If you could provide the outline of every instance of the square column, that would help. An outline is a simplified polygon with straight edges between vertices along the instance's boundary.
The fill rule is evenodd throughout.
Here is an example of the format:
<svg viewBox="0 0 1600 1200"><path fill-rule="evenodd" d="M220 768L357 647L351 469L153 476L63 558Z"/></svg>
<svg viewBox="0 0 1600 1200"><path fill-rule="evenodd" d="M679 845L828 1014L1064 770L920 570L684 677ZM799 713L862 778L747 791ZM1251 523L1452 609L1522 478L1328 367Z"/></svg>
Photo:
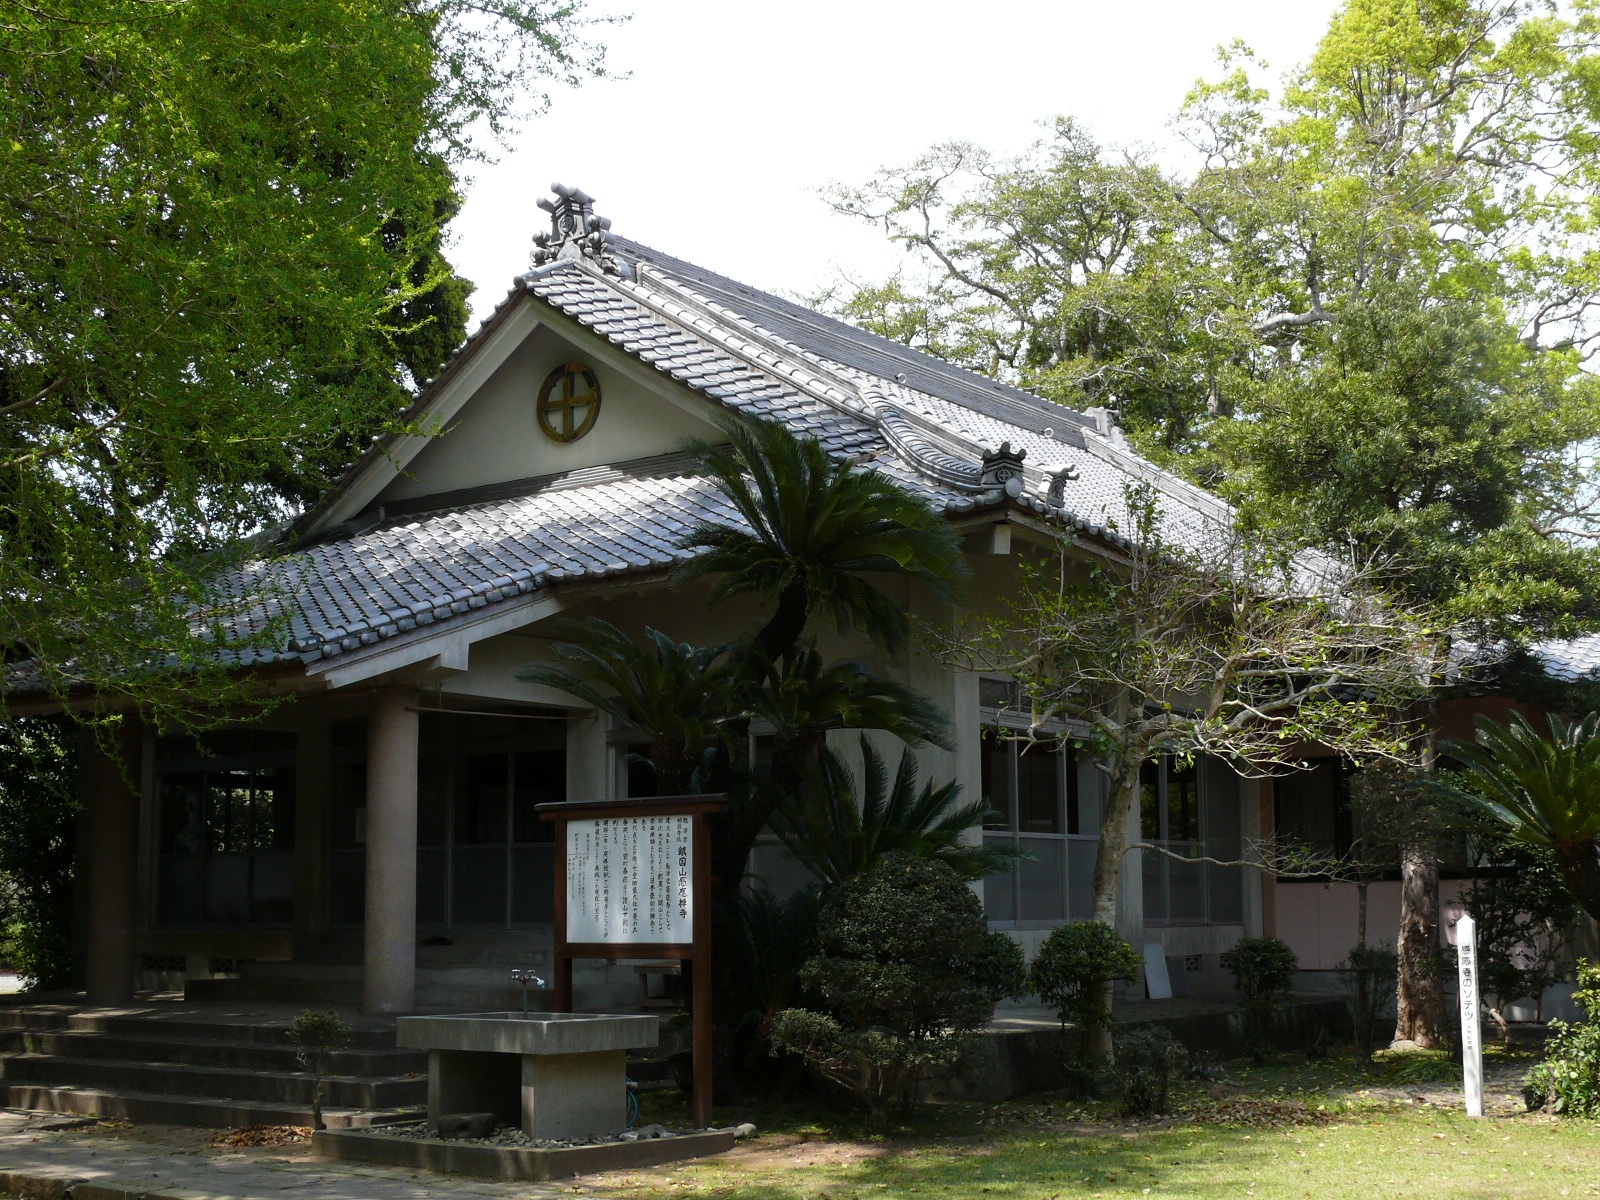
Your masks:
<svg viewBox="0 0 1600 1200"><path fill-rule="evenodd" d="M109 749L94 740L88 740L93 756L85 827L89 843L81 860L87 877L86 991L90 1004L117 1005L130 1003L134 996L140 792L144 729L137 716L123 716Z"/></svg>
<svg viewBox="0 0 1600 1200"><path fill-rule="evenodd" d="M521 1128L535 1139L560 1139L618 1135L626 1127L626 1051L618 1050L564 1054L526 1054L521 1057Z"/></svg>
<svg viewBox="0 0 1600 1200"><path fill-rule="evenodd" d="M368 719L365 936L364 943L364 1009L373 1013L407 1013L415 1008L416 887L418 791L418 717L415 693L407 689L379 692L373 697Z"/></svg>

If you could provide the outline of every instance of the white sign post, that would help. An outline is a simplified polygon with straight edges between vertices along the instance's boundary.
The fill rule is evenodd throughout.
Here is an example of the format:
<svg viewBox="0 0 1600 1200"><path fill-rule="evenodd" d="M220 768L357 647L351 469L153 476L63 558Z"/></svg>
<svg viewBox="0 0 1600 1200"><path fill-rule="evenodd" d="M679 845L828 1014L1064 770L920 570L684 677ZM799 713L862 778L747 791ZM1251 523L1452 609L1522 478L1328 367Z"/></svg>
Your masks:
<svg viewBox="0 0 1600 1200"><path fill-rule="evenodd" d="M1470 916L1464 915L1457 921L1456 929L1465 1101L1467 1115L1480 1118L1484 1115L1479 973L1476 958L1475 923Z"/></svg>

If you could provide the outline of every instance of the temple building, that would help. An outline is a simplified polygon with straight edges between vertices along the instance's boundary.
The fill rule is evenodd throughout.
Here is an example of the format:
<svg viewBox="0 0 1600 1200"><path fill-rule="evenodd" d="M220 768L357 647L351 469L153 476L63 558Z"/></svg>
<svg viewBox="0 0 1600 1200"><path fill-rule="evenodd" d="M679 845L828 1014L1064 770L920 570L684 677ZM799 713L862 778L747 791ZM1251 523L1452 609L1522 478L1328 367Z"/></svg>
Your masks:
<svg viewBox="0 0 1600 1200"><path fill-rule="evenodd" d="M278 622L287 633L240 664L288 702L255 721L195 740L130 733L136 787L110 765L88 771L79 938L91 1000L125 1000L137 986L186 986L190 995L362 1003L373 1012L508 1002L510 966L537 966L550 944L552 845L536 804L626 796L641 785L628 760L640 736L518 673L548 655L555 620L598 615L636 636L648 625L695 644L726 640L760 624L753 602L708 608L704 586L670 587L681 539L697 521L739 519L681 450L686 437L717 440L729 415L771 419L924 495L961 533L973 579L961 604L978 611L1016 583L1019 552L1074 534L1082 554L1117 554L1130 482L1155 489L1171 540L1229 519L1223 502L1138 456L1105 410L1075 411L920 353L613 234L583 192L559 188L536 262L414 403L405 432L372 447L287 535L289 549L240 627ZM989 919L1031 948L1054 926L1087 917L1104 776L1069 748L1023 747L984 731L1025 721L1009 680L954 670L916 649L896 658L823 629L819 644L829 657L855 656L923 692L951 717L955 750L923 749L923 777L955 780L1002 815L982 836L1026 851L1014 870L980 884ZM1283 930L1283 905L1258 871L1133 854L1123 870L1120 931L1137 945L1160 943L1180 990L1225 990L1219 955L1243 935ZM1135 836L1226 861L1274 824L1284 797L1214 761L1155 764L1131 820ZM910 615L936 625L956 614L923 586L886 580ZM595 1003L639 986L627 966L596 967L584 984ZM781 847L762 843L749 869L777 889L796 881ZM1305 786L1337 788L1313 772Z"/></svg>

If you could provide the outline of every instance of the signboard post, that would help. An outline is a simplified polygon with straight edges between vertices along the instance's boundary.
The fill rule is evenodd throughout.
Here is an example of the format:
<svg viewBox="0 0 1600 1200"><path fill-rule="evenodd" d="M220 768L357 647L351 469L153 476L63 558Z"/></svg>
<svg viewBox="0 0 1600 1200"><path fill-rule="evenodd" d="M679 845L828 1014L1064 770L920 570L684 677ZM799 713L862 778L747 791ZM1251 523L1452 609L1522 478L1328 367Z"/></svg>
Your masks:
<svg viewBox="0 0 1600 1200"><path fill-rule="evenodd" d="M1470 1117L1482 1117L1484 1112L1481 1031L1479 1012L1479 974L1476 959L1475 924L1471 915L1463 915L1456 923L1455 931L1457 952L1465 1101L1466 1111Z"/></svg>
<svg viewBox="0 0 1600 1200"><path fill-rule="evenodd" d="M712 1118L712 912L710 892L710 815L726 807L720 796L682 796L594 802L568 802L537 806L541 818L555 823L554 886L554 1007L557 1012L572 1012L574 958L662 958L679 960L687 977L693 1024L693 1104L696 1126L708 1128Z"/></svg>

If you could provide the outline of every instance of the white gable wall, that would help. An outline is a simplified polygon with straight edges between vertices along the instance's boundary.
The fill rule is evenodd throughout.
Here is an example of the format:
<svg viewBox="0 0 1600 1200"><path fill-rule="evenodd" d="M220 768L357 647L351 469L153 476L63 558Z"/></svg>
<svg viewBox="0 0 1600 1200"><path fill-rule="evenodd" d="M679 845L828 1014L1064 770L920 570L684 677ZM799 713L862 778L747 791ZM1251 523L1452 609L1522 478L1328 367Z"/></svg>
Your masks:
<svg viewBox="0 0 1600 1200"><path fill-rule="evenodd" d="M479 389L462 406L443 432L428 442L379 496L379 504L626 461L671 452L688 436L724 440L713 422L693 414L692 408L710 406L691 396L668 398L677 385L663 378L654 389L595 354L594 347L579 348L543 325L528 335ZM539 427L535 406L539 390L550 371L567 362L581 362L595 371L603 401L592 430L578 440L562 444L547 437Z"/></svg>

